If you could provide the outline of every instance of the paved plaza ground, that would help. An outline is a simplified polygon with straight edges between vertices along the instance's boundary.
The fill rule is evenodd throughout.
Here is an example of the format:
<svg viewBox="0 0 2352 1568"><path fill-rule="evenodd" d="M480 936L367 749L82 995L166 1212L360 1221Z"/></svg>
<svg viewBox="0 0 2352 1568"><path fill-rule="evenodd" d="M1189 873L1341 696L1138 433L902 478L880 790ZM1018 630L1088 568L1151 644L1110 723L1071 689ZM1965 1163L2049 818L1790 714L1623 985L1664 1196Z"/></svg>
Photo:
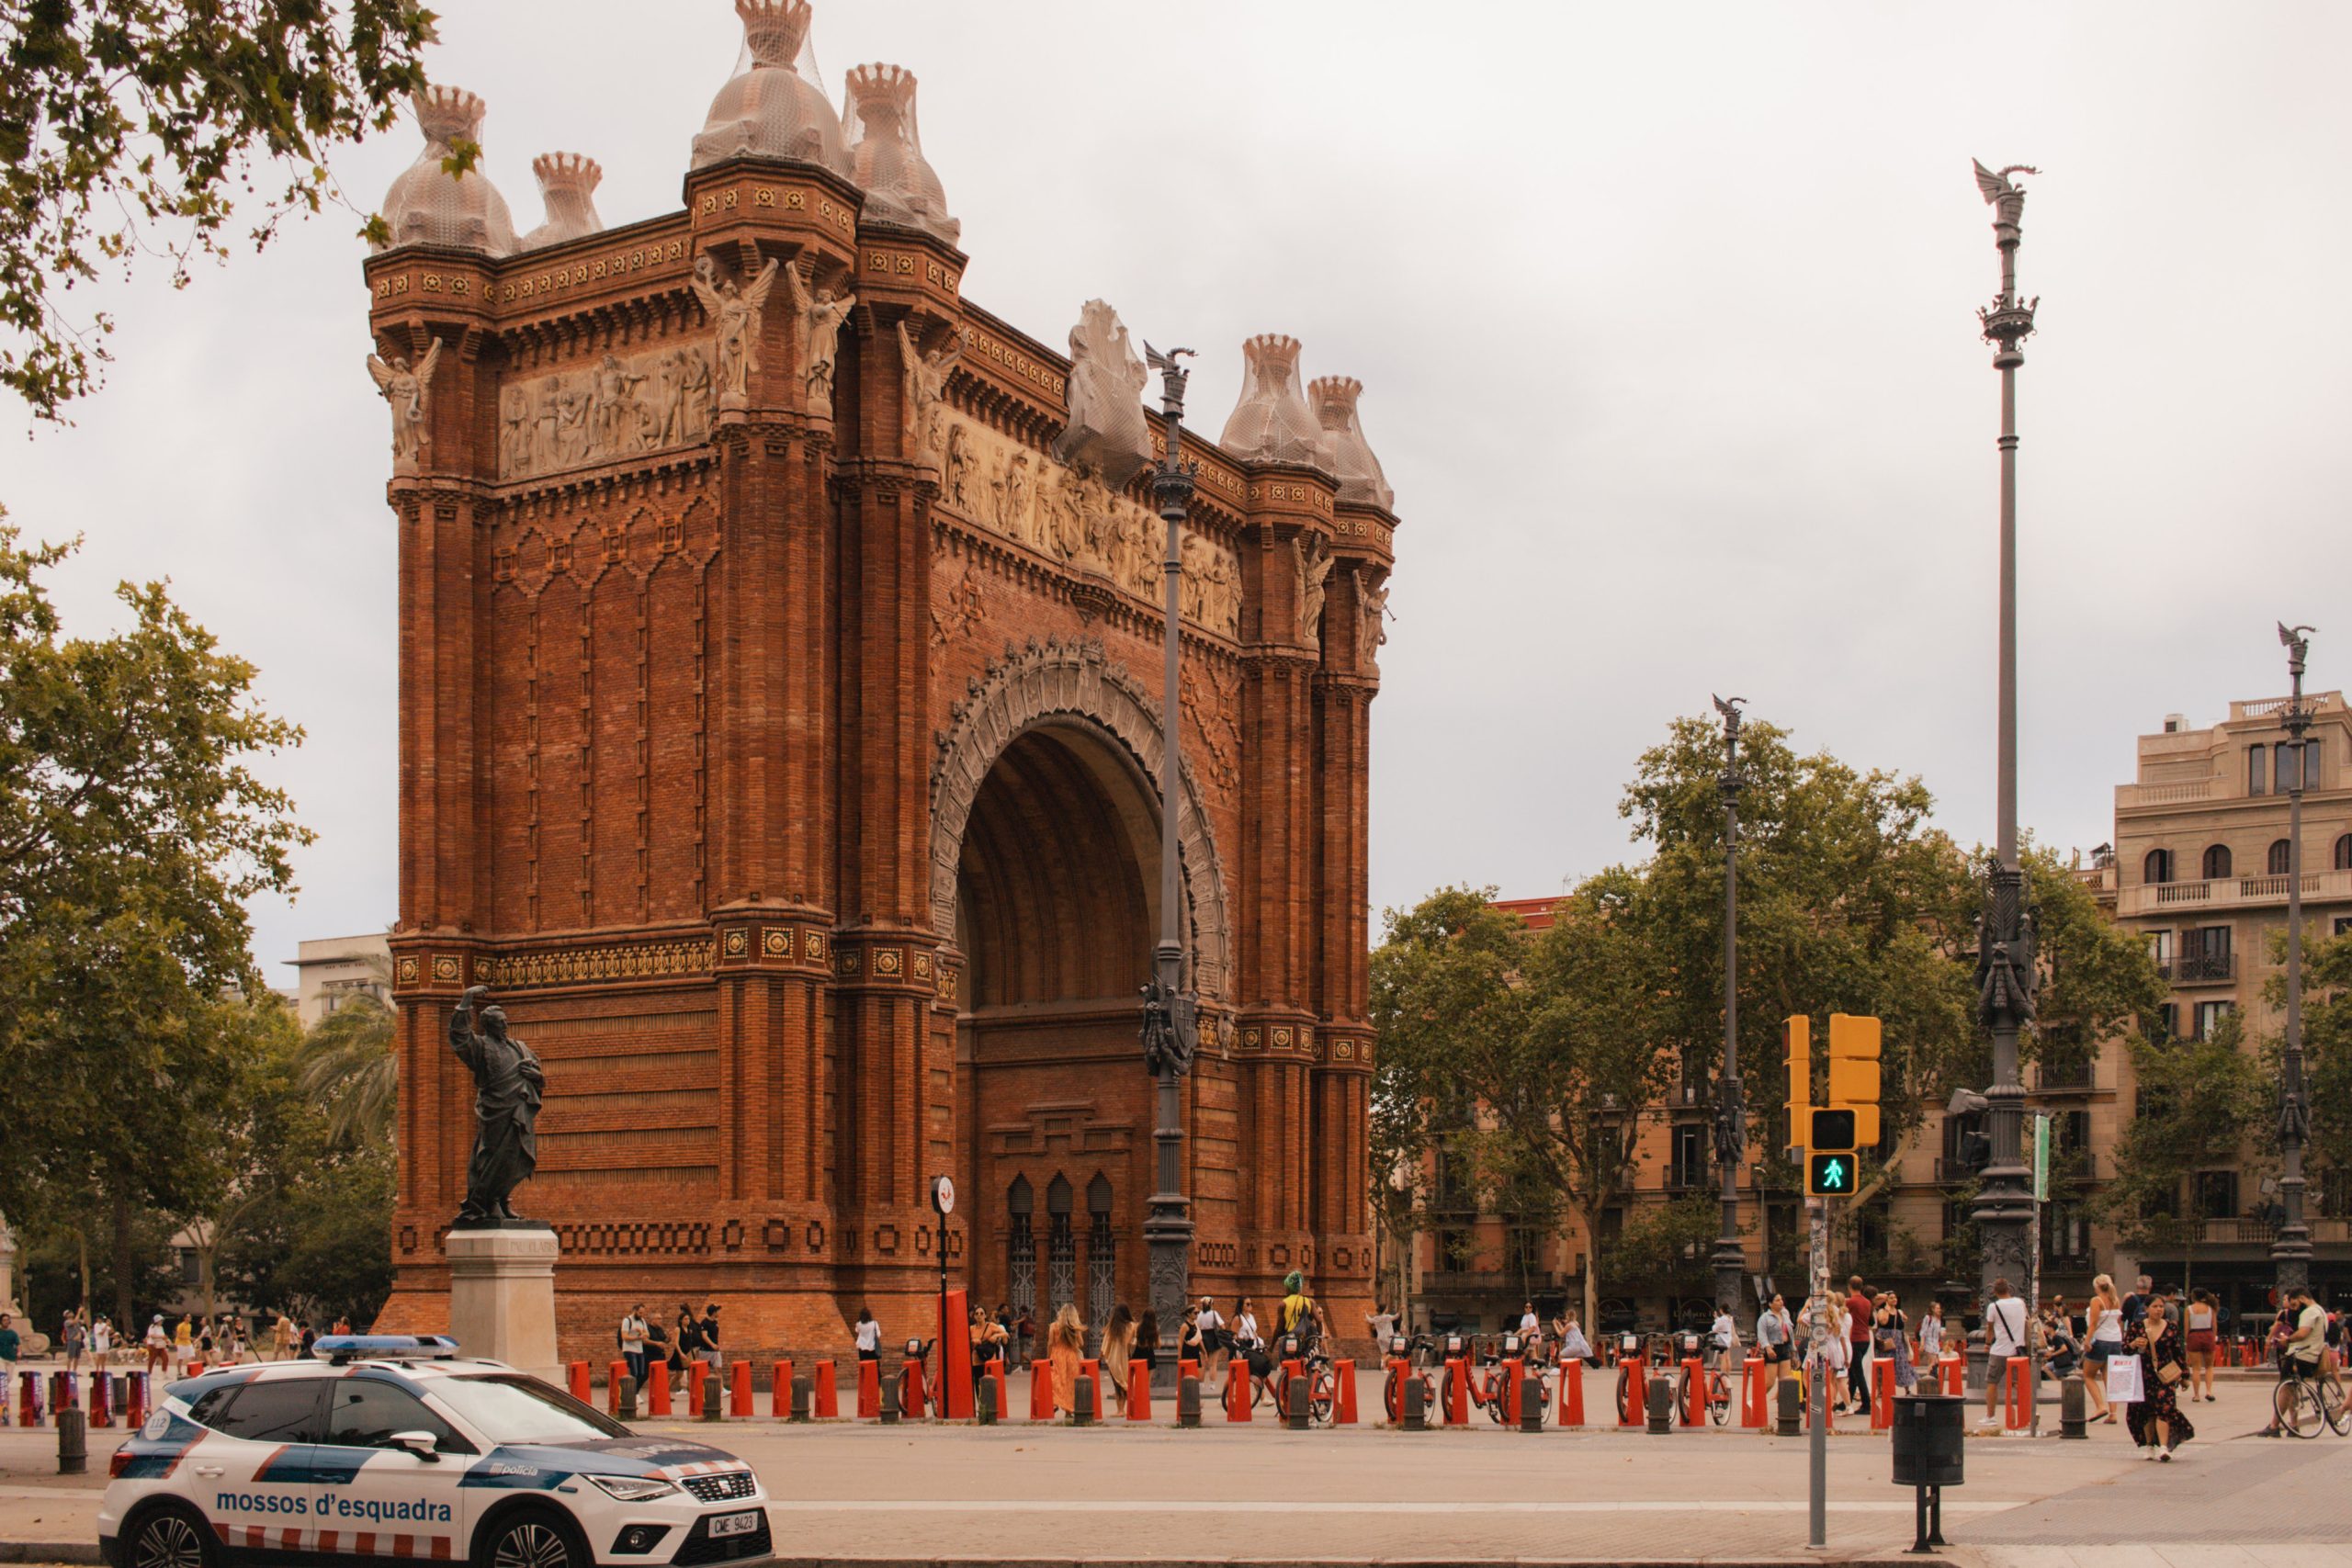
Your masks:
<svg viewBox="0 0 2352 1568"><path fill-rule="evenodd" d="M1117 1425L1085 1431L1016 1423L994 1427L648 1421L642 1428L714 1440L755 1462L770 1489L780 1552L808 1562L1764 1562L1804 1559L1806 1443L1727 1429L1651 1435L1590 1429L1524 1435L1491 1425L1412 1435L1374 1426L1291 1433L1266 1420L1229 1427L1213 1414L1201 1431ZM2249 1436L2262 1422L2269 1385L2251 1379L2225 1382L2219 1404L2199 1406L2199 1438L2170 1466L2140 1462L2120 1427L2096 1427L2090 1441L1998 1437L1969 1443L1967 1485L1948 1495L1945 1528L1956 1559L1999 1568L2352 1568L2352 1439L2269 1440ZM107 1461L119 1432L92 1433L91 1475L55 1477L52 1433L0 1431L0 1558L87 1560ZM1910 1495L1890 1484L1887 1439L1848 1428L1830 1443L1830 1558L1890 1562L1911 1539Z"/></svg>

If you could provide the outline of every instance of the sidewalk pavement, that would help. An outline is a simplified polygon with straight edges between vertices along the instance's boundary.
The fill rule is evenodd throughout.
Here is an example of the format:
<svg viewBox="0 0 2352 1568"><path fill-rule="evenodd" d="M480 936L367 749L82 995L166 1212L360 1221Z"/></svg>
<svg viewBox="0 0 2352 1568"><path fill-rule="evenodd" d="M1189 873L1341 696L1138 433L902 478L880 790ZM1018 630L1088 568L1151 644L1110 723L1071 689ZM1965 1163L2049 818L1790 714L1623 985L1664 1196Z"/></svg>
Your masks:
<svg viewBox="0 0 2352 1568"><path fill-rule="evenodd" d="M995 1427L662 1421L639 1428L712 1441L754 1462L768 1485L779 1548L792 1561L855 1563L934 1562L1756 1562L1824 1560L1805 1553L1807 1443L1724 1427L1654 1436L1598 1428L1523 1435L1491 1425L1413 1435L1373 1426L1292 1433L1265 1419L1228 1427L1213 1412L1202 1431L1114 1423L1094 1430L1013 1423ZM2132 1568L2199 1568L2258 1561L2269 1568L2351 1568L2352 1504L2341 1481L2352 1445L2330 1435L2307 1442L2240 1438L2261 1424L2268 1390L2247 1383L2197 1409L2201 1437L2172 1465L2141 1464L2120 1427L2096 1427L2091 1441L2005 1438L1968 1443L1968 1484L1947 1495L1944 1528L1961 1557L1989 1568L2106 1568L2100 1543L2134 1542ZM0 1540L25 1543L33 1560L88 1561L106 1459L120 1434L92 1433L91 1476L55 1478L51 1434L0 1432ZM1912 1538L1911 1494L1891 1485L1888 1445L1848 1427L1830 1446L1828 1561L1892 1562Z"/></svg>

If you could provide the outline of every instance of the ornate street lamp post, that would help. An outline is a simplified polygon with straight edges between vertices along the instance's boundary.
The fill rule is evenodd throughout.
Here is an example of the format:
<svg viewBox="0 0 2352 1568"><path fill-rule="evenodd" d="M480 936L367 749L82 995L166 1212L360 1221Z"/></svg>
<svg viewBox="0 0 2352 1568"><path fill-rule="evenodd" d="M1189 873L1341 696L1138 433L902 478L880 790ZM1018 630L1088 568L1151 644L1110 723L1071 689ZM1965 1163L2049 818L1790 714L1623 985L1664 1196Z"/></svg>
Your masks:
<svg viewBox="0 0 2352 1568"><path fill-rule="evenodd" d="M2301 699L2310 627L2278 626L2280 641L2288 649L2292 695L2281 720L2290 736L2286 778L2289 799L2287 997L2278 1124L2281 1169L2279 1187L2284 1217L2270 1248L2280 1311L2286 1311L2290 1292L2308 1287L2312 1249L2305 1214L2304 1146L2308 1130L2301 1026L2302 954L2302 844L2301 808L2309 757L2304 739L2313 716Z"/></svg>
<svg viewBox="0 0 2352 1568"><path fill-rule="evenodd" d="M1737 796L1746 781L1737 767L1742 698L1713 699L1724 720L1724 766L1717 780L1724 812L1724 1054L1716 1099L1715 1151L1720 1171L1720 1230L1713 1258L1716 1303L1719 1312L1736 1317L1745 1258L1738 1234L1737 1181L1747 1143L1737 1048L1736 855L1738 840Z"/></svg>
<svg viewBox="0 0 2352 1568"><path fill-rule="evenodd" d="M1978 933L1979 1017L1993 1044L1993 1082L1985 1093L1990 1155L1974 1215L1982 1243L1982 1299L1990 1299L1996 1278L2023 1282L2028 1264L2029 1233L2034 1205L2021 1148L2024 1091L2019 1076L2018 1035L2032 1022L2037 979L2033 930L2018 850L2017 790L2016 547L2016 372L2025 360L2019 345L2033 332L2037 299L2020 300L2015 282L2024 195L2007 176L2038 170L2016 164L1995 173L1978 163L1974 171L1982 195L1996 209L1995 230L2001 264L2001 290L1991 307L1979 310L1983 337L1996 347L1993 362L2001 378L1996 835L1996 859Z"/></svg>
<svg viewBox="0 0 2352 1568"><path fill-rule="evenodd" d="M1147 1070L1157 1077L1156 1182L1144 1227L1149 1274L1148 1299L1163 1337L1176 1334L1189 1293L1189 1263L1193 1228L1181 1180L1182 1130L1177 1080L1188 1072L1197 1047L1196 998L1185 991L1178 819L1181 784L1180 725L1180 641L1181 531L1193 490L1197 465L1184 462L1181 451L1182 402L1189 374L1178 362L1192 352L1182 348L1163 355L1146 344L1149 364L1162 373L1165 452L1152 478L1154 497L1165 525L1164 671L1161 787L1160 932L1153 955L1153 976L1144 989L1142 1039ZM1174 1357L1163 1358L1155 1383L1163 1393L1174 1385Z"/></svg>

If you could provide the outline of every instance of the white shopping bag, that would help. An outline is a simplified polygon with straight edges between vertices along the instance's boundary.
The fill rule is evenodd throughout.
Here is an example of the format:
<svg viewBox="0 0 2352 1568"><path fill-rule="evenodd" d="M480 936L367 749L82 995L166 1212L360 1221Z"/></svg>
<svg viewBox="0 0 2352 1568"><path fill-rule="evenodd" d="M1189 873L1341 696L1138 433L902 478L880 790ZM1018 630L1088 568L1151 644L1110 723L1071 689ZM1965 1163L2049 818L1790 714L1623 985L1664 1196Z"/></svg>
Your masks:
<svg viewBox="0 0 2352 1568"><path fill-rule="evenodd" d="M2111 1357L2107 1362L2107 1392L2110 1403L2131 1404L2144 1401L2142 1359L2136 1355Z"/></svg>

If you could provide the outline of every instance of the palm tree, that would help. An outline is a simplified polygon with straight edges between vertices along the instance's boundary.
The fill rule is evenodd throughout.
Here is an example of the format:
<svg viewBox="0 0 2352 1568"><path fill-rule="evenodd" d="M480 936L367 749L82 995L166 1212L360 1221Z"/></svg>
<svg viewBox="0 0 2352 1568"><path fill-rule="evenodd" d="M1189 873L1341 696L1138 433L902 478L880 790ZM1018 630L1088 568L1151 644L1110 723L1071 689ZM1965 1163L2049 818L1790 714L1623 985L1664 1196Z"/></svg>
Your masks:
<svg viewBox="0 0 2352 1568"><path fill-rule="evenodd" d="M393 1140L397 1103L396 1014L372 996L363 992L351 996L309 1031L299 1084L327 1116L330 1134L341 1145L364 1147Z"/></svg>

